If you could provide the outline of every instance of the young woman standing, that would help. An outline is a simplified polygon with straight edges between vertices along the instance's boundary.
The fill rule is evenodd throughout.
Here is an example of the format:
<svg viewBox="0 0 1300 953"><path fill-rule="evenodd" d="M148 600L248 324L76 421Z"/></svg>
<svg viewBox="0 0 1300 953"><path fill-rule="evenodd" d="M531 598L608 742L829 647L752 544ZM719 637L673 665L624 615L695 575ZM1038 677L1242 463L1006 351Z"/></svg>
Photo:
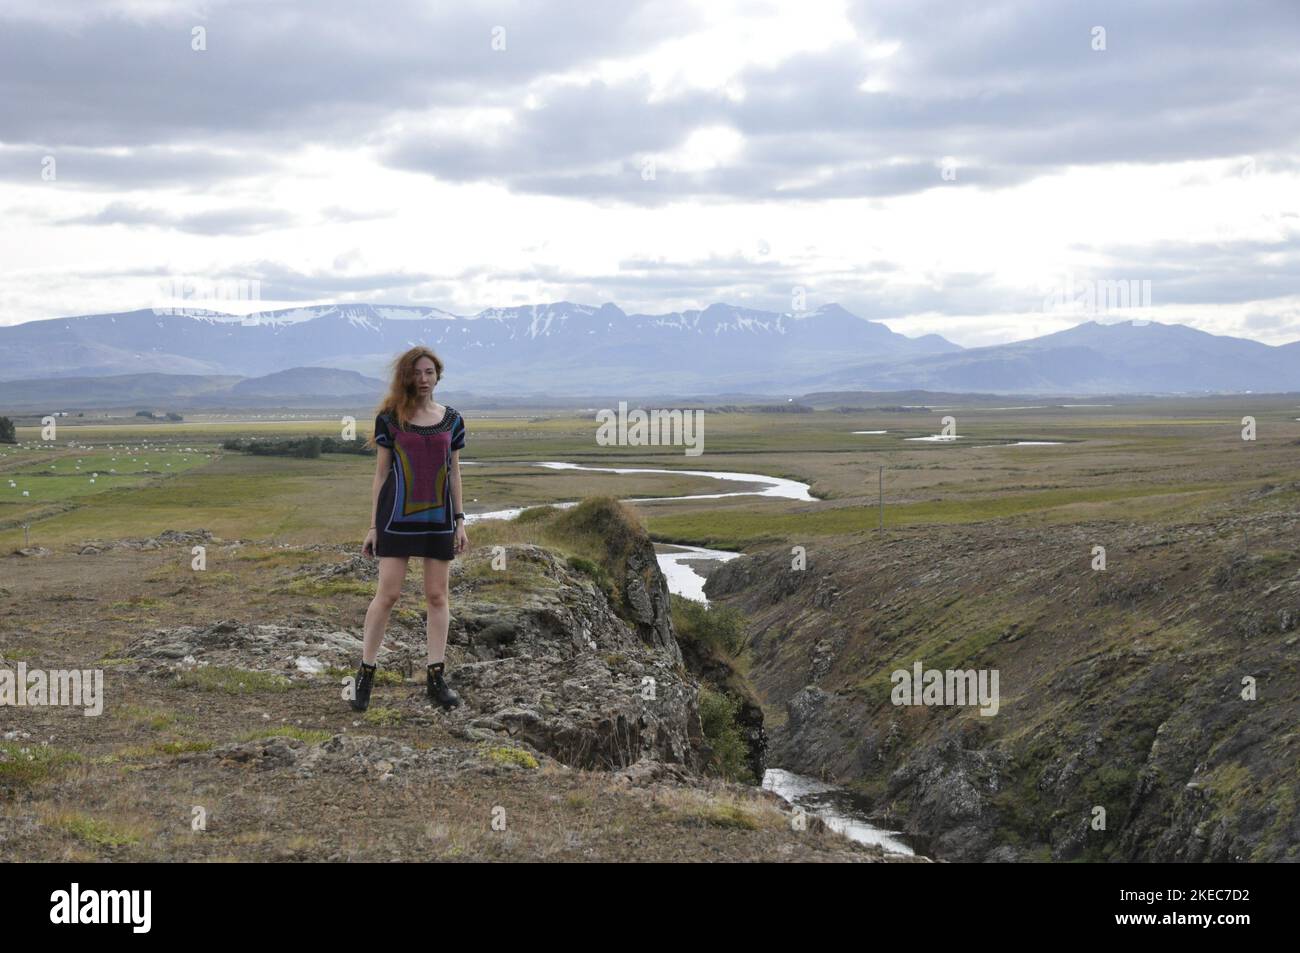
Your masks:
<svg viewBox="0 0 1300 953"><path fill-rule="evenodd" d="M443 680L449 620L449 580L451 561L469 546L465 530L458 453L465 443L466 425L457 410L434 401L434 390L443 373L443 363L430 349L417 345L395 360L390 388L377 413L374 434L367 444L378 449L372 489L371 525L363 543L363 553L379 559L378 587L365 617L363 655L357 675L352 707L360 712L368 707L375 677L377 656L392 609L398 600L410 556L422 558L427 614L427 691L431 701L448 709L461 704L458 696Z"/></svg>

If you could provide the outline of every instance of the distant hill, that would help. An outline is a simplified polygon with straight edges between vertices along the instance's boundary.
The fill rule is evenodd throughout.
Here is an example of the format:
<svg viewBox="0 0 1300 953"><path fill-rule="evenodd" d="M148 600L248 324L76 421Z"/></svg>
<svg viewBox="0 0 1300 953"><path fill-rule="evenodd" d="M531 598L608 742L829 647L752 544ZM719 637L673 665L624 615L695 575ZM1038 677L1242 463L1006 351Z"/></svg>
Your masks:
<svg viewBox="0 0 1300 953"><path fill-rule="evenodd" d="M386 386L384 381L362 375L356 372L326 367L296 367L259 377L240 380L229 388L228 394L234 398L293 398L305 396L314 397L354 398L359 396L378 399Z"/></svg>
<svg viewBox="0 0 1300 953"><path fill-rule="evenodd" d="M432 309L334 305L269 312L249 321L203 311L157 315L151 310L51 319L0 328L0 380L29 378L38 367L42 376L81 377L153 372L258 377L300 366L336 367L383 379L391 359L414 343L428 344L447 362L446 382L486 394L614 392L635 384L639 391L749 391L762 384L762 392L784 387L783 378L803 376L868 358L887 361L960 349L934 334L914 340L831 304L810 312L778 313L719 304L700 310L651 315L627 314L611 303L596 307L564 302L485 311L468 318Z"/></svg>
<svg viewBox="0 0 1300 953"><path fill-rule="evenodd" d="M1300 391L1300 342L1278 347L1252 341L1211 334L1184 326L1147 322L1102 323L1088 322L1060 332L1009 344L970 349L890 364L873 361L819 375L812 382L820 388L835 389L855 387L879 390L919 389L1008 394L1076 394L1274 392Z"/></svg>
<svg viewBox="0 0 1300 953"><path fill-rule="evenodd" d="M352 372L330 368L294 368L255 379L221 375L172 375L159 373L50 379L35 379L0 382L0 409L52 411L67 408L123 408L137 406L169 410L201 408L273 406L286 407L318 407L324 400L341 407L376 403L384 393L385 382Z"/></svg>
<svg viewBox="0 0 1300 953"><path fill-rule="evenodd" d="M43 378L81 379L133 374L145 394L150 373L176 377L177 397L197 397L228 386L230 399L310 394L337 397L369 392L372 381L385 379L391 359L414 343L428 344L446 361L445 388L490 397L744 393L787 397L802 391L853 390L1060 394L1198 393L1300 390L1300 342L1278 347L1157 322L1087 323L1042 338L966 350L934 334L912 339L832 304L808 312L778 313L718 303L703 309L661 314L627 314L612 303L595 306L561 302L483 311L469 318L430 308L357 305L325 305L276 311L245 319L204 311L157 315L152 310L51 319L0 328L0 381L28 380L38 368ZM67 395L97 392L81 382L62 388ZM356 378L323 375L325 371L352 371ZM213 383L228 378L257 378L258 382Z"/></svg>

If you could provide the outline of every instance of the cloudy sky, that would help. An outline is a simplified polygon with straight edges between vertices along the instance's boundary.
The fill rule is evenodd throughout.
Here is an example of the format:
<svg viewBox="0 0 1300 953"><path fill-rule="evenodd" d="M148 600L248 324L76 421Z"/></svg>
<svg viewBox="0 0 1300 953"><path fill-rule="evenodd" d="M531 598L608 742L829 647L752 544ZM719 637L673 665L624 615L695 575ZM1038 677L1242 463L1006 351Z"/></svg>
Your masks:
<svg viewBox="0 0 1300 953"><path fill-rule="evenodd" d="M326 0L173 3L168 0L4 0L0 19L0 323L152 306L178 280L206 281L220 295L255 288L261 299L223 308L235 313L329 300L430 305L465 315L496 306L566 300L658 313L724 302L782 311L834 302L907 334L937 332L967 346L1027 338L1091 319L1153 318L1278 344L1300 338L1300 9L1296 0L878 2L865 0L384 3ZM1083 314L1049 306L1063 286L1103 281L1151 282L1149 308Z"/></svg>

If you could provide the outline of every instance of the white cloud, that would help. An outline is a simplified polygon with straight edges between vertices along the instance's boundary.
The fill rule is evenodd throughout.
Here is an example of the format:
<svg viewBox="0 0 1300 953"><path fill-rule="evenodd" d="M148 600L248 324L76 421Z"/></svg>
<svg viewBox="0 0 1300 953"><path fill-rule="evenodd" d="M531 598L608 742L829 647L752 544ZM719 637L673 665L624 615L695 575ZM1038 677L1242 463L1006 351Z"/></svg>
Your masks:
<svg viewBox="0 0 1300 953"><path fill-rule="evenodd" d="M667 311L725 300L782 310L797 284L813 306L834 301L909 334L937 332L963 344L993 343L1059 330L1079 320L1036 310L1047 286L1063 277L1151 280L1155 318L1278 343L1296 339L1300 166L1282 78L1290 68L1288 39L1239 28L1221 46L1253 55L1220 81L1244 99L1227 97L1208 79L1123 95L1124 83L1194 74L1206 35L1184 25L1160 58L1125 58L1120 34L1111 60L1079 56L1069 26L1003 1L985 15L939 24L905 4L747 3L700 3L666 25L649 4L588 25L580 8L562 4L562 23L505 3L492 11L510 29L508 51L420 52L416 39L391 57L357 53L369 25L353 6L326 4L302 45L345 34L348 81L338 80L329 47L292 49L291 69L265 86L284 101L253 102L245 84L195 107L200 88L156 89L124 74L114 108L76 107L95 84L71 85L45 118L26 96L33 78L12 62L0 68L7 113L31 134L0 145L0 322L148 306L159 275L201 275L327 295L313 300L417 301L466 314L494 305L590 296L632 311ZM58 18L58 31L99 18L173 25L189 8L160 2L70 6L46 16L43 4L5 7L12 23ZM217 4L231 42L252 43L251 7ZM57 147L58 181L40 180L44 131L80 137ZM147 96L194 125L170 124L163 142ZM150 49L159 34L130 32L122 42ZM101 51L106 63L122 54L107 33ZM941 177L944 156L957 158L955 182ZM285 2L276 8L312 17L313 6ZM545 28L564 38L562 50L538 40ZM1154 18L1132 24L1151 45ZM649 182L639 173L647 157L658 167ZM383 24L384 37L401 37L398 21ZM1240 104L1273 103L1272 111L1235 109Z"/></svg>

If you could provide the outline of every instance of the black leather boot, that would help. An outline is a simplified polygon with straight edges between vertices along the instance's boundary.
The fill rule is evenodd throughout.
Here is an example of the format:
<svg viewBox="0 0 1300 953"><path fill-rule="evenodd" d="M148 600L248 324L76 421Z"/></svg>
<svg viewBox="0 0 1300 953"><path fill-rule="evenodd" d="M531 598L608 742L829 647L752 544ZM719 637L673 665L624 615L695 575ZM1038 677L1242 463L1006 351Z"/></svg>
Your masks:
<svg viewBox="0 0 1300 953"><path fill-rule="evenodd" d="M354 684L354 696L350 703L352 708L357 711L365 711L369 704L375 676L377 669L377 665L368 665L362 661L359 667Z"/></svg>
<svg viewBox="0 0 1300 953"><path fill-rule="evenodd" d="M430 700L446 709L454 708L460 705L461 701L458 695L443 681L443 675L445 662L431 663L427 666L427 692Z"/></svg>

